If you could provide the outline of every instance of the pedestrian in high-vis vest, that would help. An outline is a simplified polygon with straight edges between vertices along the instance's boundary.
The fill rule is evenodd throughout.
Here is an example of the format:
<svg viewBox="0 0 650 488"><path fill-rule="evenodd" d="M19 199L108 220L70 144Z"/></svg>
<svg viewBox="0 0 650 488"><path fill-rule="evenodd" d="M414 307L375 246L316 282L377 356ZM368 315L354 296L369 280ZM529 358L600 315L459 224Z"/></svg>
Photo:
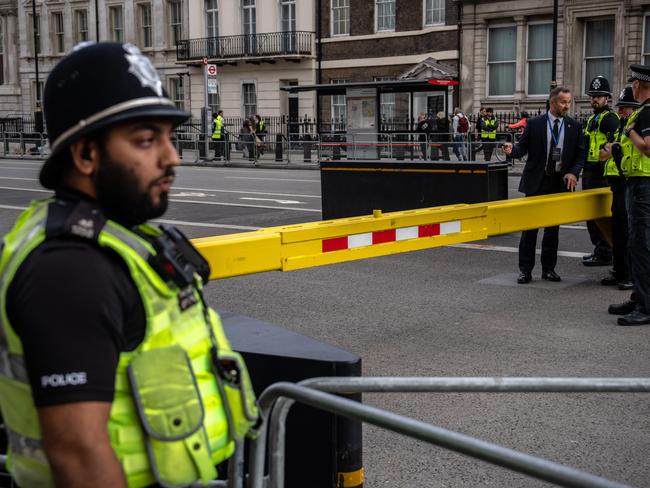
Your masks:
<svg viewBox="0 0 650 488"><path fill-rule="evenodd" d="M46 82L43 99L51 153L40 172L40 184L55 192L51 197L33 202L3 239L0 261L0 297L3 313L0 328L0 404L9 442L7 466L19 487L105 487L188 486L197 482L205 484L218 477L217 465L232 455L236 439L250 433L258 415L247 370L240 356L232 351L217 314L205 304L202 288L210 273L208 264L177 228L148 225L147 221L164 214L179 157L172 142L173 128L190 117L170 101L150 60L131 44L85 42L55 65Z"/></svg>
<svg viewBox="0 0 650 488"><path fill-rule="evenodd" d="M629 301L609 306L609 313L622 316L618 318L617 323L622 326L636 326L650 324L650 66L633 64L630 68L631 72L630 80L634 98L641 105L628 117L619 143L614 143L611 148L613 158L620 160L620 166L626 182L625 194L629 228L628 247L631 271L634 288Z"/></svg>
<svg viewBox="0 0 650 488"><path fill-rule="evenodd" d="M223 110L219 110L216 116L213 121L213 132L211 137L215 145L215 149L214 158L217 160L221 160L225 155L225 143L226 145L225 131L223 114Z"/></svg>
<svg viewBox="0 0 650 488"><path fill-rule="evenodd" d="M485 115L481 117L479 121L481 126L480 129L481 141L483 145L484 159L486 162L491 160L491 158L496 142L496 134L498 127L498 121L494 115L494 112L492 108L487 108Z"/></svg>

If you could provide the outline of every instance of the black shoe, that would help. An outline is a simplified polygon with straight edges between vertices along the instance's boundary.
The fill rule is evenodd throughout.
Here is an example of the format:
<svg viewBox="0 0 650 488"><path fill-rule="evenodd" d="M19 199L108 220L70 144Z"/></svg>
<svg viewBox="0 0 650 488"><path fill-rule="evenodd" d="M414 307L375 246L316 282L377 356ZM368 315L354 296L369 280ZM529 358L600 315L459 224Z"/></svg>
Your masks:
<svg viewBox="0 0 650 488"><path fill-rule="evenodd" d="M583 261L589 260L594 258L594 254L593 253L591 254L581 256Z"/></svg>
<svg viewBox="0 0 650 488"><path fill-rule="evenodd" d="M583 257L583 265L589 267L604 266L608 266L612 264L612 261L610 257L610 259L606 259L600 258L596 256L591 256L590 258L584 259Z"/></svg>
<svg viewBox="0 0 650 488"><path fill-rule="evenodd" d="M647 314L637 309L626 315L618 318L617 323L621 326L636 326L650 324L650 315Z"/></svg>
<svg viewBox="0 0 650 488"><path fill-rule="evenodd" d="M541 276L542 279L549 281L555 282L559 282L561 281L561 277L553 270L549 271L544 271Z"/></svg>
<svg viewBox="0 0 650 488"><path fill-rule="evenodd" d="M604 286L614 286L618 285L620 281L614 274L610 272L609 275L602 279L600 283Z"/></svg>
<svg viewBox="0 0 650 488"><path fill-rule="evenodd" d="M634 283L630 280L624 280L620 282L619 281L617 288L620 290L632 290L634 287Z"/></svg>
<svg viewBox="0 0 650 488"><path fill-rule="evenodd" d="M634 311L639 303L629 300L622 303L609 305L608 309L608 313L614 315L627 315Z"/></svg>
<svg viewBox="0 0 650 488"><path fill-rule="evenodd" d="M521 272L518 277L517 279L517 283L520 284L526 284L532 281L532 276L530 272L526 273L527 272Z"/></svg>

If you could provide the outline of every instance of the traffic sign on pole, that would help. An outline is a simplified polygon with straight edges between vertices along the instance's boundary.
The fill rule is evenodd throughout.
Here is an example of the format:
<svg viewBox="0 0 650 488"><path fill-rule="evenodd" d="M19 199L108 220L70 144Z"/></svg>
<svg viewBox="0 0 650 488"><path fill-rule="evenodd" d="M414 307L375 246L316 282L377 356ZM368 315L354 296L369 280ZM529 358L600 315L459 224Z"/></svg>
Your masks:
<svg viewBox="0 0 650 488"><path fill-rule="evenodd" d="M217 66L214 64L208 64L207 67L207 72L209 76L216 76L217 74Z"/></svg>
<svg viewBox="0 0 650 488"><path fill-rule="evenodd" d="M208 65L208 61L209 62L207 57L203 57L202 60L202 64L204 65Z"/></svg>

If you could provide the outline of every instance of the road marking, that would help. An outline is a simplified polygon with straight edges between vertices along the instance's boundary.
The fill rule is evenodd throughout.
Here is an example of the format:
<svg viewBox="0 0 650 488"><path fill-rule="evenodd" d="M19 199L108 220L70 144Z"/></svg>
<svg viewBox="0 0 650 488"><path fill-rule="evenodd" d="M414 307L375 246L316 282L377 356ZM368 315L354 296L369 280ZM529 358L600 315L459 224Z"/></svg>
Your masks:
<svg viewBox="0 0 650 488"><path fill-rule="evenodd" d="M518 247L501 246L497 245L464 243L465 244L461 244L451 245L447 247L470 249L492 251L506 252L513 253L518 253L519 251ZM558 251L557 255L565 257L580 258L586 254L586 252L578 252L562 251ZM536 248L536 254L541 254L541 250Z"/></svg>
<svg viewBox="0 0 650 488"><path fill-rule="evenodd" d="M13 180L33 181L38 181L38 179L36 178L15 177L12 177L0 176L0 179Z"/></svg>
<svg viewBox="0 0 650 488"><path fill-rule="evenodd" d="M285 207L272 206L258 205L253 205L241 203L229 203L219 202L203 201L199 201L176 199L170 199L170 201L180 203L191 203L207 205L227 206L238 207L260 208L267 209L288 210L310 212L321 213L321 209L311 209L305 208Z"/></svg>
<svg viewBox="0 0 650 488"><path fill-rule="evenodd" d="M0 189L8 190L27 191L32 192L53 193L52 190L40 189L21 188L19 187L0 187Z"/></svg>
<svg viewBox="0 0 650 488"><path fill-rule="evenodd" d="M172 197L201 197L212 196L214 195L209 195L205 193L201 192L181 192L177 193L170 193L169 196Z"/></svg>
<svg viewBox="0 0 650 488"><path fill-rule="evenodd" d="M316 180L294 179L274 178L252 177L228 176L224 176L223 179L235 179L258 180L273 181L296 182L301 182L320 183L320 180Z"/></svg>
<svg viewBox="0 0 650 488"><path fill-rule="evenodd" d="M319 195L293 194L278 193L266 192L262 192L239 190L232 190L210 189L201 188L183 187L173 185L173 190L181 190L209 192L228 193L240 194L261 195L272 196L287 197L310 198L316 198L320 199L322 197Z"/></svg>
<svg viewBox="0 0 650 488"><path fill-rule="evenodd" d="M37 170L40 168L34 168L20 167L2 166L0 164L0 169L22 170Z"/></svg>
<svg viewBox="0 0 650 488"><path fill-rule="evenodd" d="M586 226L582 225L561 225L560 227L565 229L582 230L586 230L587 228Z"/></svg>
<svg viewBox="0 0 650 488"><path fill-rule="evenodd" d="M301 204L305 202L303 202L292 200L288 200L272 199L264 198L244 197L240 197L240 200L249 200L264 201L268 201L275 202L279 204Z"/></svg>
<svg viewBox="0 0 650 488"><path fill-rule="evenodd" d="M22 210L20 211L27 209L28 207L19 206L7 205L1 205L0 203L0 209L18 210Z"/></svg>
<svg viewBox="0 0 650 488"><path fill-rule="evenodd" d="M259 230L259 227L245 226L225 224L217 224L196 222L175 220L161 219L154 219L153 222L174 225L178 225L198 227L219 228L238 230L248 231L252 231Z"/></svg>

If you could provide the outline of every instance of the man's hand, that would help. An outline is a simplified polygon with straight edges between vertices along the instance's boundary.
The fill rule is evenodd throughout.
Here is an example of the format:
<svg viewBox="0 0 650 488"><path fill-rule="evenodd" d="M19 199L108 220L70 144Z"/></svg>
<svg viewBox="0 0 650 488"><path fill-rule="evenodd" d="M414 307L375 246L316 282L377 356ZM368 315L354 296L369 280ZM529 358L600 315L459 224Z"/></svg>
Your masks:
<svg viewBox="0 0 650 488"><path fill-rule="evenodd" d="M575 175L571 173L567 173L564 177L564 179L566 183L566 188L570 191L575 191L575 190L577 183L577 179Z"/></svg>
<svg viewBox="0 0 650 488"><path fill-rule="evenodd" d="M511 143L507 142L502 145L503 150L505 153L508 156L512 154L513 147Z"/></svg>
<svg viewBox="0 0 650 488"><path fill-rule="evenodd" d="M611 156L611 149L612 145L611 143L607 143L600 149L599 154L599 161L604 161L608 160Z"/></svg>
<svg viewBox="0 0 650 488"><path fill-rule="evenodd" d="M107 402L80 402L38 408L38 412L42 435L42 445L49 462L56 487L76 488L107 487L126 488L126 481L120 464L110 444L107 427L111 404Z"/></svg>

